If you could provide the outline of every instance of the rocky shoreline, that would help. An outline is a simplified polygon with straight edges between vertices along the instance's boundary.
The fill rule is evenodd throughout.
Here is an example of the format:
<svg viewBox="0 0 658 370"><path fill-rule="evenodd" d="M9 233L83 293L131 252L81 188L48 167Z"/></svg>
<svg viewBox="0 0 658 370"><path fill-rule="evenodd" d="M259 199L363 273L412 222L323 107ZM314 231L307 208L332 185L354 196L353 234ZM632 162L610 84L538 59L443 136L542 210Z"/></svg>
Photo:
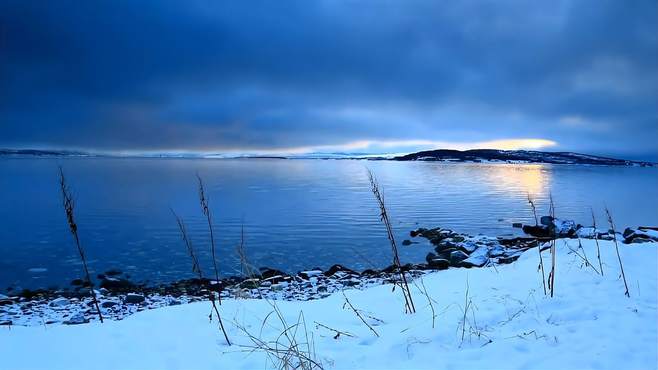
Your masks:
<svg viewBox="0 0 658 370"><path fill-rule="evenodd" d="M120 270L109 271L98 276L100 280L99 288L95 290L104 318L111 320L119 320L140 311L207 300L211 293L224 298L263 298L277 300L309 300L325 298L335 292L347 289L363 289L373 286L395 282L399 275L394 266L379 270L370 269L358 272L340 265L334 265L326 271L316 268L291 275L278 270L264 267L249 277L229 277L218 282L207 279L188 279L155 286L138 285L132 282ZM647 227L628 229L615 235L609 230L602 230L548 217L541 217L541 225L513 225L522 229L531 236L507 238L503 237L473 236L439 228L428 229L422 228L410 232L410 238L426 238L435 249L427 254L425 263L404 265L402 269L414 277L433 271L451 268L476 268L511 263L527 250L535 247L548 248L547 242L556 238L574 238L611 240L615 237L625 243L638 243L658 241L658 229ZM26 326L60 324L80 324L98 320L98 313L94 308L89 288L82 285L82 281L74 281L78 286L73 290L53 290L23 291L15 295L0 295L0 325L17 325ZM402 244L409 246L415 243L406 239Z"/></svg>

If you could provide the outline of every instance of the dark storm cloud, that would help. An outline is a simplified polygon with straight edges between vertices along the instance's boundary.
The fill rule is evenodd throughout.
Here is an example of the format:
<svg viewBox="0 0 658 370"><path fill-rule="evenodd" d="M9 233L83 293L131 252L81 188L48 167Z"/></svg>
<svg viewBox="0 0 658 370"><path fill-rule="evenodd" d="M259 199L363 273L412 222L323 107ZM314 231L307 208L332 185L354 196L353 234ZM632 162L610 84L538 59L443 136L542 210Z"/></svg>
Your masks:
<svg viewBox="0 0 658 370"><path fill-rule="evenodd" d="M0 145L66 147L108 150L225 149L263 149L336 145L363 140L388 140L481 141L512 138L541 138L557 141L562 149L625 155L656 155L658 79L655 1L582 1L530 2L318 1L206 2L130 1L3 1L0 7Z"/></svg>

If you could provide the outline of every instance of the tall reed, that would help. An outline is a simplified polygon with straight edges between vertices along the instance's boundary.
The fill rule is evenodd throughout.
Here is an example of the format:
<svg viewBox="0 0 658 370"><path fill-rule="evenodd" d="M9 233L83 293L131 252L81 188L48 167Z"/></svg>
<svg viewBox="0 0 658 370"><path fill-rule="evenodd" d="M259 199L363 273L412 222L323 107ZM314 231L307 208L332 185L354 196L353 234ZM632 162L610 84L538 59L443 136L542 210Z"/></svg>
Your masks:
<svg viewBox="0 0 658 370"><path fill-rule="evenodd" d="M544 294L547 295L546 280L544 267L543 260L541 252L541 244L537 240L537 245L539 257L539 263L538 270L541 271L543 287ZM532 199L529 193L527 195L528 201L533 213L535 221L535 226L538 226L538 220L535 203Z"/></svg>
<svg viewBox="0 0 658 370"><path fill-rule="evenodd" d="M553 297L554 295L554 281L555 277L556 257L556 241L557 233L554 227L553 234L551 240L551 246L550 250L551 256L551 270L549 274L549 284L550 296ZM549 195L550 201L550 214L553 224L555 220L555 207L553 199L552 194Z"/></svg>
<svg viewBox="0 0 658 370"><path fill-rule="evenodd" d="M620 255L618 245L614 223L610 212L607 206L605 209L610 227L613 234L613 239L621 271L621 275L625 286L625 293L624 293L626 297L630 297L629 289L627 283L624 270L622 261Z"/></svg>
<svg viewBox="0 0 658 370"><path fill-rule="evenodd" d="M372 172L368 168L368 175L371 187L371 190L375 197L380 209L380 219L384 224L387 232L387 236L391 246L393 255L393 264L399 273L401 278L401 290L402 290L405 302L405 311L408 313L415 313L416 311L410 290L408 285L407 280L400 261L397 244L395 238L385 204L384 196L380 189L378 182Z"/></svg>
<svg viewBox="0 0 658 370"><path fill-rule="evenodd" d="M192 271L198 275L200 281L204 280L203 272L202 271L191 240L188 235L186 226L182 218L172 209L170 210L176 219L182 239L185 245L192 262ZM209 291L208 294L214 312L218 319L219 325L227 343L230 347L231 343L225 330L219 310L215 301L215 296L213 291ZM212 311L209 318L212 320Z"/></svg>
<svg viewBox="0 0 658 370"><path fill-rule="evenodd" d="M599 264L599 269L600 273L602 276L604 275L602 265L601 257L600 252L600 248L598 240L598 235L596 223L596 220L593 209L591 209L592 220L594 231L594 239L596 244L597 250L597 256Z"/></svg>
<svg viewBox="0 0 658 370"><path fill-rule="evenodd" d="M79 238L77 225L75 221L74 212L74 207L75 205L72 194L67 184L65 176L61 165L59 168L59 180L63 201L63 207L65 211L69 228L75 242L84 270L86 283L90 290L90 294L99 317L101 323L103 323L103 318L97 298L93 288L93 284L91 280L85 253Z"/></svg>
<svg viewBox="0 0 658 370"><path fill-rule="evenodd" d="M214 237L214 233L212 223L212 214L209 207L208 198L207 199L203 180L197 172L198 186L198 190L201 209L203 214L206 218L209 231L210 240L211 244L211 254L216 284L220 287L220 292L218 299L220 306L221 304L221 288L219 276L219 270L217 265L216 254L216 250Z"/></svg>

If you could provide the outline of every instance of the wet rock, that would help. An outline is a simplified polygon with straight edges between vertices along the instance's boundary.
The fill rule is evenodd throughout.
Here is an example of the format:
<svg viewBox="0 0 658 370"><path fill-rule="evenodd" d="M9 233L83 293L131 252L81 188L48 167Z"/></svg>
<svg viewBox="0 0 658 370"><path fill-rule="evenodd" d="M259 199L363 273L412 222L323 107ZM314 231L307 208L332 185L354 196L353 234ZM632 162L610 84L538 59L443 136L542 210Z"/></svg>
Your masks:
<svg viewBox="0 0 658 370"><path fill-rule="evenodd" d="M540 219L540 224L548 227L551 226L552 226L554 218L551 216L542 216Z"/></svg>
<svg viewBox="0 0 658 370"><path fill-rule="evenodd" d="M253 289L258 288L260 284L260 280L258 279L247 279L245 280L239 284L239 287L243 289Z"/></svg>
<svg viewBox="0 0 658 370"><path fill-rule="evenodd" d="M83 313L78 312L71 317L66 321L64 321L64 324L69 325L75 325L87 323L90 321L86 318Z"/></svg>
<svg viewBox="0 0 658 370"><path fill-rule="evenodd" d="M0 320L0 326L11 326L12 324L12 320Z"/></svg>
<svg viewBox="0 0 658 370"><path fill-rule="evenodd" d="M81 279L76 279L72 280L70 284L74 286L82 286L84 283L85 282Z"/></svg>
<svg viewBox="0 0 658 370"><path fill-rule="evenodd" d="M430 252L431 253L428 253L425 259L429 268L441 270L446 269L450 266L450 263L448 259L442 257Z"/></svg>
<svg viewBox="0 0 658 370"><path fill-rule="evenodd" d="M53 300L49 303L49 306L57 308L62 308L70 305L71 304L70 300L64 297L60 297Z"/></svg>
<svg viewBox="0 0 658 370"><path fill-rule="evenodd" d="M12 299L6 298L4 299L0 299L0 306L9 305L14 304L14 301Z"/></svg>
<svg viewBox="0 0 658 370"><path fill-rule="evenodd" d="M112 291L119 291L134 290L136 287L136 285L130 281L126 279L122 279L116 278L108 277L100 282L100 287Z"/></svg>
<svg viewBox="0 0 658 370"><path fill-rule="evenodd" d="M531 235L535 237L545 238L550 236L551 234L549 228L545 226L539 226L525 225L521 228L525 234Z"/></svg>
<svg viewBox="0 0 658 370"><path fill-rule="evenodd" d="M118 305L118 302L112 301L104 301L99 305L103 308L110 308Z"/></svg>
<svg viewBox="0 0 658 370"><path fill-rule="evenodd" d="M405 239L404 241L403 239L402 245L404 246L408 246L412 244L412 241L407 239Z"/></svg>
<svg viewBox="0 0 658 370"><path fill-rule="evenodd" d="M117 276L123 274L123 272L117 269L112 269L105 272L106 277L107 276Z"/></svg>
<svg viewBox="0 0 658 370"><path fill-rule="evenodd" d="M513 223L512 226L514 228L522 228L523 226L523 224L521 223Z"/></svg>
<svg viewBox="0 0 658 370"><path fill-rule="evenodd" d="M313 269L315 270L302 271L298 274L301 278L307 280L311 278L311 277L315 277L323 274L323 271L318 269Z"/></svg>
<svg viewBox="0 0 658 370"><path fill-rule="evenodd" d="M145 301L145 297L140 294L131 293L127 294L124 300L125 303L130 304L139 304L144 302Z"/></svg>
<svg viewBox="0 0 658 370"><path fill-rule="evenodd" d="M263 279L266 279L271 278L275 276L287 276L287 274L286 273L279 270L266 267L263 267L259 268L260 273Z"/></svg>
<svg viewBox="0 0 658 370"><path fill-rule="evenodd" d="M350 269L339 264L338 264L331 266L328 270L324 272L324 275L328 277L335 275L338 272L343 272L351 274L355 274L358 275L358 273Z"/></svg>
<svg viewBox="0 0 658 370"><path fill-rule="evenodd" d="M459 250L451 252L450 257L450 264L453 265L457 266L462 261L468 258L469 256L465 253L462 251Z"/></svg>

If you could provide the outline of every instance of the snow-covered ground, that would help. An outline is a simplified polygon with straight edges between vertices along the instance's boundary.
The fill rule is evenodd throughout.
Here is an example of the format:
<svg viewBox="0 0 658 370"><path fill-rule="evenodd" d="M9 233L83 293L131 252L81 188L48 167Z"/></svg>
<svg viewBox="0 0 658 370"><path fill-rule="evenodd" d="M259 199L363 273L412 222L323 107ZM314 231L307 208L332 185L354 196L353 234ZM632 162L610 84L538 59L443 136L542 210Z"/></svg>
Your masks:
<svg viewBox="0 0 658 370"><path fill-rule="evenodd" d="M276 350L285 351L290 337L295 336L301 356L308 356L326 369L653 369L657 366L657 243L619 245L631 297L626 298L613 242L600 241L604 276L599 275L571 250L578 250L578 240L557 240L557 264L555 280L555 298L544 296L536 249L528 251L512 264L478 269L452 269L428 274L411 286L417 314L405 314L401 290L385 285L363 290L349 290L320 300L295 302L251 299L224 300L221 310L232 346L227 346L215 322L209 323L210 302L201 302L141 312L122 320L73 326L55 325L36 327L0 327L0 369L259 369L277 367ZM582 240L586 255L597 269L596 246L593 240ZM345 296L372 329L366 326L345 301ZM255 348L255 342L271 347L270 353ZM550 254L544 251L544 266L550 270ZM283 335L282 318L292 328ZM433 301L430 307L423 286ZM325 327L344 332L336 338L336 332ZM281 319L273 310L275 306L281 314ZM464 327L464 309L467 305L466 320Z"/></svg>

